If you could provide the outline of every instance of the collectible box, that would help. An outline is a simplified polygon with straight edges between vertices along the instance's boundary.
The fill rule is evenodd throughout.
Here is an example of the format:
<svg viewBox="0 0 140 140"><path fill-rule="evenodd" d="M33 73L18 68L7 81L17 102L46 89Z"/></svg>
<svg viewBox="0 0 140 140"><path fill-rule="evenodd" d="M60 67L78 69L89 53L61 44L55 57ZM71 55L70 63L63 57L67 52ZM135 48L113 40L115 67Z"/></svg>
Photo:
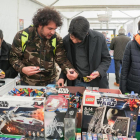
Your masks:
<svg viewBox="0 0 140 140"><path fill-rule="evenodd" d="M87 138L88 140L92 140L92 133L87 133Z"/></svg>
<svg viewBox="0 0 140 140"><path fill-rule="evenodd" d="M87 133L86 132L82 132L82 140L88 140L87 137Z"/></svg>
<svg viewBox="0 0 140 140"><path fill-rule="evenodd" d="M92 140L98 140L97 135L98 134L92 133Z"/></svg>
<svg viewBox="0 0 140 140"><path fill-rule="evenodd" d="M108 140L108 138L107 134L103 134L103 140Z"/></svg>
<svg viewBox="0 0 140 140"><path fill-rule="evenodd" d="M114 140L113 136L111 134L107 134L108 140Z"/></svg>
<svg viewBox="0 0 140 140"><path fill-rule="evenodd" d="M113 140L118 140L118 137L114 136L113 135Z"/></svg>
<svg viewBox="0 0 140 140"><path fill-rule="evenodd" d="M97 134L98 140L103 140L103 134L102 133L99 133Z"/></svg>
<svg viewBox="0 0 140 140"><path fill-rule="evenodd" d="M65 112L49 112L45 111L45 137L48 139L59 139L64 138L64 122Z"/></svg>
<svg viewBox="0 0 140 140"><path fill-rule="evenodd" d="M68 110L68 100L64 97L60 95L50 95L47 99L45 105L45 118L44 116L45 120L45 137L48 139L57 139L64 138L64 118L66 114L67 108Z"/></svg>
<svg viewBox="0 0 140 140"><path fill-rule="evenodd" d="M81 140L81 133L76 133L76 140Z"/></svg>
<svg viewBox="0 0 140 140"><path fill-rule="evenodd" d="M53 111L57 112L55 111L60 112L66 112L68 108L68 100L64 97L61 95L50 95L47 99L45 103L45 111L49 112Z"/></svg>
<svg viewBox="0 0 140 140"><path fill-rule="evenodd" d="M1 98L0 99L0 132L4 134L22 135L29 136L40 137L44 137L44 106L45 98L41 97L39 98L35 97L37 98L16 97L6 98L7 97L3 97Z"/></svg>
<svg viewBox="0 0 140 140"><path fill-rule="evenodd" d="M137 124L138 110L139 109L138 104L139 100L131 98L125 95L119 94L101 93L93 92L88 90L86 91L85 91L83 99L83 108L82 127L82 131L92 132L97 133L108 133L114 135L119 135L133 137L135 136L136 128Z"/></svg>
<svg viewBox="0 0 140 140"><path fill-rule="evenodd" d="M76 125L77 121L76 122L77 109L75 108L69 108L64 119L64 138L67 140L75 140L76 129Z"/></svg>

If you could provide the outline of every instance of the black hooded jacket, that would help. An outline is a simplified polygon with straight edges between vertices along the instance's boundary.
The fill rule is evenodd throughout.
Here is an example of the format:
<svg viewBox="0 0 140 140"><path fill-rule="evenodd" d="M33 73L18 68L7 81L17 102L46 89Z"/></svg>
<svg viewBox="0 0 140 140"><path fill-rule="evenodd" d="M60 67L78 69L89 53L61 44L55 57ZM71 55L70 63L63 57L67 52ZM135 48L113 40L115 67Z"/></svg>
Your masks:
<svg viewBox="0 0 140 140"><path fill-rule="evenodd" d="M122 68L121 72L120 85L120 90L122 91L123 95L124 93L134 91L135 93L139 93L140 95L140 34L139 34L135 35L135 36L134 40L129 42L126 47L124 54Z"/></svg>
<svg viewBox="0 0 140 140"><path fill-rule="evenodd" d="M9 57L11 46L11 45L7 43L3 40L1 47L0 63L0 69L2 69L5 73L5 78L15 78L18 74L18 72L10 65L9 61Z"/></svg>

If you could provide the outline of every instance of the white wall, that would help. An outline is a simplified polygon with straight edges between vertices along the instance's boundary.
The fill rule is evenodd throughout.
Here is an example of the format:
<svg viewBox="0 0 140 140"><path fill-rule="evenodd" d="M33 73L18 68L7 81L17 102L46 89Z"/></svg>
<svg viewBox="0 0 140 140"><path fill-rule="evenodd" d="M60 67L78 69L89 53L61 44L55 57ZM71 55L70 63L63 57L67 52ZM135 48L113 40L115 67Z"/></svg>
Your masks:
<svg viewBox="0 0 140 140"><path fill-rule="evenodd" d="M61 28L59 33L61 37L64 37L68 34L69 22L66 18L63 18L63 26Z"/></svg>
<svg viewBox="0 0 140 140"><path fill-rule="evenodd" d="M30 25L32 24L32 19L34 15L39 8L43 8L43 7L29 0L0 0L0 28L3 32L4 36L4 40L9 43L12 44L14 36L18 32L20 28L19 27L19 19L23 19L24 21L24 28L26 28ZM67 19L63 18L63 25L61 29L56 31L59 33L63 38L68 32L68 24Z"/></svg>
<svg viewBox="0 0 140 140"><path fill-rule="evenodd" d="M11 43L12 43L14 37L17 32L18 30L19 32L19 19L23 19L24 21L24 28L28 27L32 22L32 18L37 10L38 9L43 7L29 0L0 0L0 29L3 30L4 38L6 42Z"/></svg>

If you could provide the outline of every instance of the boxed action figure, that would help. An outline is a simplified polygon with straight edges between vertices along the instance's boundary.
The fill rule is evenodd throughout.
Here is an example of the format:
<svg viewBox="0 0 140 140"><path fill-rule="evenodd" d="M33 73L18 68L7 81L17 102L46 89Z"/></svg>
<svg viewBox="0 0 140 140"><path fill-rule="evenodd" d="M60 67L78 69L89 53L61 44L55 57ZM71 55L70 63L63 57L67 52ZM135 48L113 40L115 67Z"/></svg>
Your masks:
<svg viewBox="0 0 140 140"><path fill-rule="evenodd" d="M66 112L68 108L68 100L64 97L60 95L50 95L47 99L45 105L45 118L44 116L45 120L45 137L48 139L59 139L64 138L64 118L66 114Z"/></svg>
<svg viewBox="0 0 140 140"><path fill-rule="evenodd" d="M64 138L64 122L65 112L49 112L45 111L45 137L48 139L59 139Z"/></svg>
<svg viewBox="0 0 140 140"><path fill-rule="evenodd" d="M98 140L97 135L98 134L92 133L92 140Z"/></svg>
<svg viewBox="0 0 140 140"><path fill-rule="evenodd" d="M67 140L75 140L76 128L76 122L77 124L76 118L77 112L77 108L69 108L64 119L64 138Z"/></svg>
<svg viewBox="0 0 140 140"><path fill-rule="evenodd" d="M102 93L93 92L88 90L89 91L85 91L83 99L83 108L82 127L82 131L86 132L103 133L107 133L118 136L120 135L122 136L135 137L136 128L137 124L138 111L139 107L138 106L139 100L131 98L125 95L118 94Z"/></svg>
<svg viewBox="0 0 140 140"><path fill-rule="evenodd" d="M103 134L102 133L99 133L97 134L98 140L103 140Z"/></svg>
<svg viewBox="0 0 140 140"><path fill-rule="evenodd" d="M113 140L118 140L118 137L117 136L113 136Z"/></svg>
<svg viewBox="0 0 140 140"><path fill-rule="evenodd" d="M49 111L54 111L57 112L55 111L60 112L66 112L68 108L68 100L64 97L60 95L50 95L47 99L45 105L45 111L51 112Z"/></svg>
<svg viewBox="0 0 140 140"><path fill-rule="evenodd" d="M88 140L87 137L87 133L86 132L82 132L82 140Z"/></svg>
<svg viewBox="0 0 140 140"><path fill-rule="evenodd" d="M81 140L81 133L76 133L76 140Z"/></svg>
<svg viewBox="0 0 140 140"><path fill-rule="evenodd" d="M4 134L23 135L32 137L31 136L37 137L36 136L40 137L44 137L44 106L45 98L41 97L39 98L35 97L37 98L16 97L12 97L10 98L2 97L4 98L0 98L0 132Z"/></svg>
<svg viewBox="0 0 140 140"><path fill-rule="evenodd" d="M92 133L87 133L87 138L88 140L92 140Z"/></svg>
<svg viewBox="0 0 140 140"><path fill-rule="evenodd" d="M103 140L108 140L108 138L107 134L103 134Z"/></svg>

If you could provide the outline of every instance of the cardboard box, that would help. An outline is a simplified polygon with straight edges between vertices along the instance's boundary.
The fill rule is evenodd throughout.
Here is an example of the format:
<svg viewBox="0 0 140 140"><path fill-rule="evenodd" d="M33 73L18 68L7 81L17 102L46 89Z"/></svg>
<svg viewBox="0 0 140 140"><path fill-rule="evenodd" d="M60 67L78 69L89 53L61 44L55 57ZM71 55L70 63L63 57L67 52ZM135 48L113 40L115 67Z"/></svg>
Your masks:
<svg viewBox="0 0 140 140"><path fill-rule="evenodd" d="M47 99L45 105L45 118L44 116L45 120L45 137L48 139L59 139L64 138L64 119L66 112L68 108L68 100L64 97L60 95L50 95Z"/></svg>
<svg viewBox="0 0 140 140"><path fill-rule="evenodd" d="M18 97L6 98L8 97L3 97L1 98L0 99L0 131L5 134L21 135L30 136L44 137L44 106L45 98L42 97L38 98L34 98Z"/></svg>
<svg viewBox="0 0 140 140"><path fill-rule="evenodd" d="M86 91L84 92L83 101L83 108L82 127L82 131L85 132L85 131L97 133L102 133L100 132L106 133L110 133L114 135L121 135L125 136L134 137L135 135L137 123L138 114L138 110L139 108L137 104L137 99L131 100L128 96L120 94L100 93L95 92L91 91Z"/></svg>
<svg viewBox="0 0 140 140"><path fill-rule="evenodd" d="M69 108L64 119L64 138L67 140L75 140L76 136L76 125L77 121L76 120L77 109L75 108Z"/></svg>
<svg viewBox="0 0 140 140"><path fill-rule="evenodd" d="M83 106L83 102L82 100L81 111L79 112L77 112L77 128L81 128L82 124L82 118ZM100 92L107 92L117 94L122 94L120 90L118 89L104 89L100 88L99 91ZM83 88L79 90L81 91L85 90L83 89ZM84 93L84 92L83 91L83 93Z"/></svg>
<svg viewBox="0 0 140 140"><path fill-rule="evenodd" d="M66 113L64 112L49 112L45 111L45 137L48 139L59 139L64 138L64 118Z"/></svg>

